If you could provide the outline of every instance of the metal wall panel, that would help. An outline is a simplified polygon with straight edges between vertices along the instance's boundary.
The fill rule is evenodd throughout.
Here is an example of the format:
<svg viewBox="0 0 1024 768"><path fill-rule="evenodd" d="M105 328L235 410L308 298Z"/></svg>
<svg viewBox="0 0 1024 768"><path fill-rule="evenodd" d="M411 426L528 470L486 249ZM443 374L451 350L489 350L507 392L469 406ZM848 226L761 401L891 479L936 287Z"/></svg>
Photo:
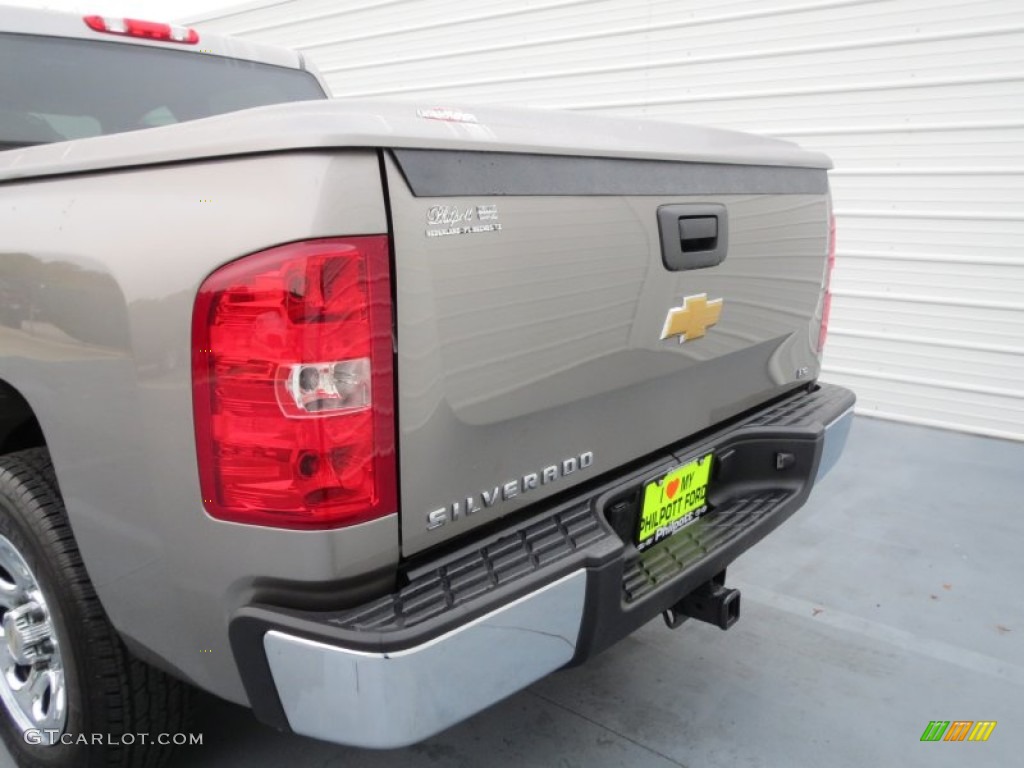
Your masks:
<svg viewBox="0 0 1024 768"><path fill-rule="evenodd" d="M856 389L861 413L1024 440L1024 4L1017 0L740 0L536 0L526 3L486 0L468 4L452 0L289 0L257 3L205 17L199 27L298 48L320 67L337 96L379 97L448 104L491 102L648 116L740 129L781 137L830 153L837 164L832 179L840 242L826 377Z"/></svg>

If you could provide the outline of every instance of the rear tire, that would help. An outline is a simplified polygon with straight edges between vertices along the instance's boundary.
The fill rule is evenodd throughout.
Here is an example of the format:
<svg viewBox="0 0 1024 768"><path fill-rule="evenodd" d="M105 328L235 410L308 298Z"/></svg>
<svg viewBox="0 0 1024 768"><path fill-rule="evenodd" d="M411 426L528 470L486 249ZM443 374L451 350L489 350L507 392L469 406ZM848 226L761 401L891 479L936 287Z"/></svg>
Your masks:
<svg viewBox="0 0 1024 768"><path fill-rule="evenodd" d="M132 656L108 620L93 589L72 534L47 450L31 449L0 457L0 734L19 767L28 768L155 768L165 763L172 747L155 743L158 734L185 733L190 688ZM52 745L46 730L61 732ZM142 744L139 734L147 734L152 743Z"/></svg>

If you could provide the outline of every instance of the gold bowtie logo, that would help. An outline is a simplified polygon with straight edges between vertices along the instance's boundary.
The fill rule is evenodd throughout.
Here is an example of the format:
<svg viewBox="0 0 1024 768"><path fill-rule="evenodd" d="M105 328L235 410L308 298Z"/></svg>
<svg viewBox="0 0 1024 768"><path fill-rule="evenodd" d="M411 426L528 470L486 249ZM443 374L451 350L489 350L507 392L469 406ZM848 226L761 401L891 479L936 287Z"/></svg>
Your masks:
<svg viewBox="0 0 1024 768"><path fill-rule="evenodd" d="M682 307L674 307L669 310L661 337L664 340L678 335L680 343L700 338L704 336L708 328L716 324L719 320L723 305L723 298L708 301L706 293L693 296L685 297Z"/></svg>

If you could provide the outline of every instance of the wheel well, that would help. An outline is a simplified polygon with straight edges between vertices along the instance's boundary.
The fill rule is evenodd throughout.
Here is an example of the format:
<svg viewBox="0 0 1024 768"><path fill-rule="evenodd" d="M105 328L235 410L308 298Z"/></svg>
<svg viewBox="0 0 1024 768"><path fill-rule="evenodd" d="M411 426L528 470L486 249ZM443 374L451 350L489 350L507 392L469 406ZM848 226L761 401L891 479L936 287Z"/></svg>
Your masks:
<svg viewBox="0 0 1024 768"><path fill-rule="evenodd" d="M18 391L0 379L0 454L6 454L25 449L45 446L46 444L40 424L30 405Z"/></svg>

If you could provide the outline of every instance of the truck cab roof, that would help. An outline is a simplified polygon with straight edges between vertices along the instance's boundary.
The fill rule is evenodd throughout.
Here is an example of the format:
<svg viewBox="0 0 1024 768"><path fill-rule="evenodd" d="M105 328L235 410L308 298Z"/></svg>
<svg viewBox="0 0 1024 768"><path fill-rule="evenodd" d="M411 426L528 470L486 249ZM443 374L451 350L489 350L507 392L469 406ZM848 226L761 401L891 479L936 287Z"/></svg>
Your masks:
<svg viewBox="0 0 1024 768"><path fill-rule="evenodd" d="M0 6L0 151L127 132L191 121L254 107L328 98L323 82L305 66L300 53L213 35L180 26L95 15L83 15Z"/></svg>
<svg viewBox="0 0 1024 768"><path fill-rule="evenodd" d="M246 60L281 67L297 69L309 69L301 54L290 49L199 31L197 44L186 44L150 39L144 37L105 33L92 29L85 21L87 14L81 14L4 5L0 3L0 31L17 34L48 36L103 41L124 45L143 46Z"/></svg>

